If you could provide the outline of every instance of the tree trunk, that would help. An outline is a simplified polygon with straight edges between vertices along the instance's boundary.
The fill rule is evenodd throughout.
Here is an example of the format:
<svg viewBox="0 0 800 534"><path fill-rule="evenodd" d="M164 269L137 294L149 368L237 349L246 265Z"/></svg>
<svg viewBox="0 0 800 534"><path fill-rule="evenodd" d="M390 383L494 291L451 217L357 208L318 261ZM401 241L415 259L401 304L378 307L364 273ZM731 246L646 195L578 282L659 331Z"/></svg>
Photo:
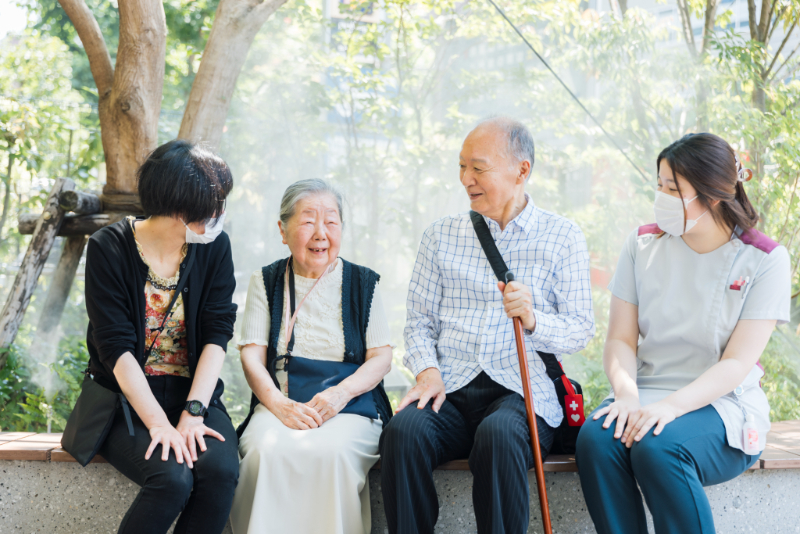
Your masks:
<svg viewBox="0 0 800 534"><path fill-rule="evenodd" d="M691 24L691 10L688 0L677 0L678 9L680 15L681 25L686 43L691 56L695 59L698 54L694 38L693 30Z"/></svg>
<svg viewBox="0 0 800 534"><path fill-rule="evenodd" d="M708 104L710 88L706 82L706 73L701 71L696 84L696 98L697 130L701 132L708 131L710 122ZM711 39L716 23L717 9L719 4L719 0L707 0L704 19L703 37L700 54L696 56L698 68L703 69L711 44Z"/></svg>
<svg viewBox="0 0 800 534"><path fill-rule="evenodd" d="M104 145L107 175L107 182L103 192L109 194L122 193L135 194L137 189L136 171L152 150L157 147L158 123L161 107L163 81L165 68L166 22L162 3L157 0L125 0L119 3L119 41L113 87L108 104L108 115L106 124L101 124L104 140L107 136L110 144Z"/></svg>
<svg viewBox="0 0 800 534"><path fill-rule="evenodd" d="M703 39L701 53L704 57L707 54L711 44L711 39L716 23L717 8L720 0L707 0L704 18Z"/></svg>
<svg viewBox="0 0 800 534"><path fill-rule="evenodd" d="M5 349L14 341L28 305L46 260L61 226L65 213L58 205L58 197L62 190L74 189L74 182L68 179L60 178L55 183L47 199L43 213L38 222L32 238L10 291L0 317L0 348ZM7 351L0 351L0 369L4 368L7 358Z"/></svg>
<svg viewBox="0 0 800 534"><path fill-rule="evenodd" d="M270 15L286 2L286 0L220 0L209 39L204 51L198 72L195 78L180 129L178 137L196 142L202 142L213 148L218 147L235 85L255 35Z"/></svg>
<svg viewBox="0 0 800 534"><path fill-rule="evenodd" d="M755 177L759 180L763 177L765 166L765 155L766 149L760 141L756 140L753 147L752 155L753 162L755 167L754 171ZM753 90L751 100L753 106L763 114L766 113L767 108L765 88L757 82Z"/></svg>
<svg viewBox="0 0 800 534"><path fill-rule="evenodd" d="M67 237L61 255L40 316L37 331L37 337L42 336L48 337L50 333L55 331L59 323L81 258L88 239L86 235Z"/></svg>
<svg viewBox="0 0 800 534"><path fill-rule="evenodd" d="M11 175L15 158L15 154L9 152L8 159L7 173L4 180L3 180L5 188L3 202L2 215L0 215L0 242L4 241L2 236L5 224L7 220L10 203L11 189Z"/></svg>
<svg viewBox="0 0 800 534"><path fill-rule="evenodd" d="M99 102L98 109L107 174L107 182L104 188L104 194L136 196L136 171L149 153L157 146L158 120L160 114L165 61L166 25L162 2L155 0L126 0L119 3L119 43L117 51L116 69L112 68L110 57L96 20L83 0L58 0L76 29L87 54L94 79L98 89Z"/></svg>
<svg viewBox="0 0 800 534"><path fill-rule="evenodd" d="M768 45L766 41L769 34L772 12L771 8L774 3L769 0L762 0L761 13L757 15L755 0L748 0L748 11L751 40L761 44L763 48L758 58L761 62L761 76L754 83L754 87L751 96L751 102L754 108L763 113L767 111L766 92L763 84L767 68L768 53L767 49ZM754 177L758 180L762 180L764 171L766 147L756 138L752 148L752 158L754 165Z"/></svg>

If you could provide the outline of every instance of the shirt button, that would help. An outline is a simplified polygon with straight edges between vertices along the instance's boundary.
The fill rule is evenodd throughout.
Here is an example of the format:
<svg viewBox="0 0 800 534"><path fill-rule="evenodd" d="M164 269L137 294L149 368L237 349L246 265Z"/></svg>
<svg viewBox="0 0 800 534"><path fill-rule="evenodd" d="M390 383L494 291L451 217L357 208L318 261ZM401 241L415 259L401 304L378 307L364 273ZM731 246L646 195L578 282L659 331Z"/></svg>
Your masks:
<svg viewBox="0 0 800 534"><path fill-rule="evenodd" d="M183 290L184 293L187 293L188 291L188 287L185 287Z"/></svg>

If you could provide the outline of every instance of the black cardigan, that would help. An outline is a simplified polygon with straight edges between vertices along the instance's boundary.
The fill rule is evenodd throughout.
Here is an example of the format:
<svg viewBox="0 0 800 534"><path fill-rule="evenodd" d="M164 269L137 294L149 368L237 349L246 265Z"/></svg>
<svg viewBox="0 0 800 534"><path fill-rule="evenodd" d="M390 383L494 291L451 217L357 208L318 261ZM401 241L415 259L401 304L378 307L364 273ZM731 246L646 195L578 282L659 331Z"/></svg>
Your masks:
<svg viewBox="0 0 800 534"><path fill-rule="evenodd" d="M143 368L145 364L145 285L148 268L139 255L130 222L123 220L97 231L88 241L85 275L85 297L89 323L87 335L87 346L90 357L90 370L105 386L120 390L113 371L118 359L126 352L132 353ZM204 345L215 344L225 350L233 334L237 307L232 301L235 282L229 236L223 232L211 244L189 244L185 261L181 265L181 278L188 276L183 295L190 372L193 377Z"/></svg>
<svg viewBox="0 0 800 534"><path fill-rule="evenodd" d="M342 259L343 265L342 294L342 315L345 350L343 361L360 365L366 361L366 332L368 325L374 291L380 276L369 268L357 265ZM271 320L269 342L267 349L267 369L272 370L272 363L277 357L277 345L283 317L284 295L284 281L288 257L261 269L266 291ZM392 415L391 406L381 381L372 391L376 409L385 427ZM254 393L251 398L250 413L236 431L240 438L250 420L259 401ZM270 372L273 382L278 385L277 377Z"/></svg>

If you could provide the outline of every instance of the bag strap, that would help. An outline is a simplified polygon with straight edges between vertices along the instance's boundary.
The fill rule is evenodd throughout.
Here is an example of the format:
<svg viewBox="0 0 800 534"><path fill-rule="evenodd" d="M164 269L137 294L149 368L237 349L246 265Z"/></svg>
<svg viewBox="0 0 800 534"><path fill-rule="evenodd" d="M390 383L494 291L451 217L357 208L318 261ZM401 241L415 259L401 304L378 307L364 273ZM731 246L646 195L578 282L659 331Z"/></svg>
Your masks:
<svg viewBox="0 0 800 534"><path fill-rule="evenodd" d="M284 303L284 321L286 330L287 344L287 355L291 355L294 345L295 340L294 327L299 311L305 301L323 279L334 270L337 262L332 263L316 281L305 295L296 306L295 285L295 279L293 267L293 260L290 256L287 266L285 282L285 288L289 294L289 307Z"/></svg>
<svg viewBox="0 0 800 534"><path fill-rule="evenodd" d="M494 273L499 281L506 283L514 279L514 273L509 270L499 251L483 216L477 212L470 210L470 218L473 226L484 253L487 258ZM544 363L546 368L546 372L549 378L554 381L560 378L564 381L566 389L570 394L574 394L574 389L565 374L561 365L554 354L536 351L539 355Z"/></svg>
<svg viewBox="0 0 800 534"><path fill-rule="evenodd" d="M129 436L133 437L135 436L134 431L129 405L127 399L123 393L118 393L123 410L124 416L129 434Z"/></svg>
<svg viewBox="0 0 800 534"><path fill-rule="evenodd" d="M485 254L496 277L501 282L508 283L507 275L509 270L503 259L501 254L498 249L484 218L481 214L471 210L470 215L471 221L484 253Z"/></svg>
<svg viewBox="0 0 800 534"><path fill-rule="evenodd" d="M190 253L186 268L182 271L176 288L160 326L154 330L159 333L154 338L150 346L144 353L144 359L145 365L150 355L159 336L163 330L166 323L173 311L174 305L188 281L188 274L194 262L195 254Z"/></svg>
<svg viewBox="0 0 800 534"><path fill-rule="evenodd" d="M296 302L295 279L291 257L288 262L286 275L288 279L289 298L290 308L289 312L291 317L295 317L296 307ZM295 334L293 324L291 326L287 324L287 328L290 328L290 339L287 340L287 354L291 354L293 350L295 341Z"/></svg>

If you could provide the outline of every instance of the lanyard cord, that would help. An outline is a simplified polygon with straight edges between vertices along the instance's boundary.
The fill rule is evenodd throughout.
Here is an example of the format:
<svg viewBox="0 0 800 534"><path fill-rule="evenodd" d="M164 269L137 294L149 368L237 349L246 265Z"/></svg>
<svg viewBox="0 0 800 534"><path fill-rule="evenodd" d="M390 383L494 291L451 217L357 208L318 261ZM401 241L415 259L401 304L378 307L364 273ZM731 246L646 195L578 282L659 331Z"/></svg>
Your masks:
<svg viewBox="0 0 800 534"><path fill-rule="evenodd" d="M287 267L285 273L284 296L284 317L287 347L287 354L291 355L294 344L294 333L293 328L297 318L300 309L305 300L314 290L322 279L334 270L337 262L335 260L316 281L312 287L299 303L295 310L295 293L294 274L291 256L287 262ZM291 317L290 314L290 306L291 308Z"/></svg>
<svg viewBox="0 0 800 534"><path fill-rule="evenodd" d="M529 48L544 65L549 70L562 86L589 117L600 129L611 142L642 177L645 183L649 181L644 173L631 159L622 147L616 141L604 128L601 124L584 105L580 100L550 66L547 62L536 50L509 18L493 0L487 0L508 23L520 37Z"/></svg>

